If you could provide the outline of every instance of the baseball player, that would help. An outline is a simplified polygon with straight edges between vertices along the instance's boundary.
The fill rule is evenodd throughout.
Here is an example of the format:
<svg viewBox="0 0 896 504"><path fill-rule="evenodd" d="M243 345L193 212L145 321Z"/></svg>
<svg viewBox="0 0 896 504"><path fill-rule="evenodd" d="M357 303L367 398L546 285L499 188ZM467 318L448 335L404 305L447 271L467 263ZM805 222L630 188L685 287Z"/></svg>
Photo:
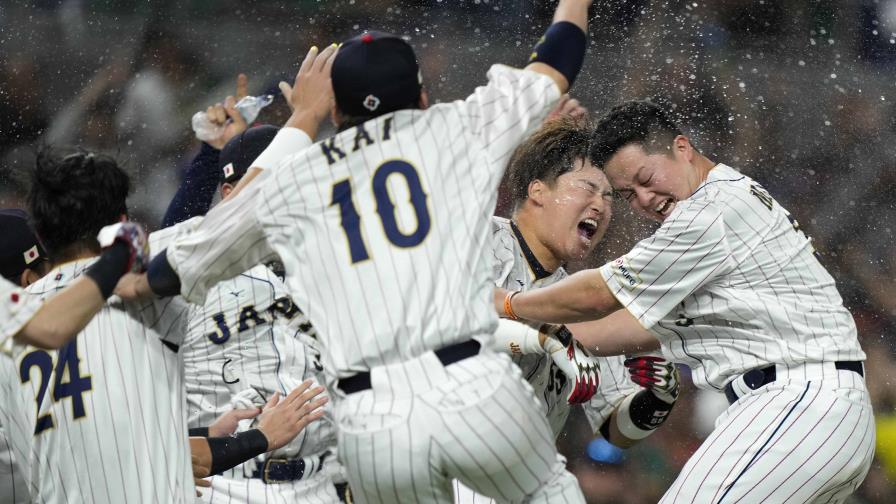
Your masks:
<svg viewBox="0 0 896 504"><path fill-rule="evenodd" d="M496 286L524 291L550 285L567 277L563 264L586 258L602 239L612 217L612 190L606 176L588 161L590 129L569 117L552 119L517 148L508 168L509 190L513 211L511 219L492 217ZM649 436L668 416L658 416L658 422L639 428L632 425L632 412L648 407L656 407L668 414L678 396L677 372L669 362L655 356L644 356L627 360L622 356L597 358L570 351L553 336L521 322L501 319L495 342L501 350L510 353L541 401L555 437L563 430L572 403L584 402L584 410L595 432L619 447L628 447ZM599 388L591 400L576 401L576 387L588 380L581 371L599 367ZM489 502L458 484L456 491L456 503ZM639 379L643 374L645 391L630 379L627 365Z"/></svg>
<svg viewBox="0 0 896 504"><path fill-rule="evenodd" d="M221 282L210 290L203 305L193 305L190 310L187 336L183 345L189 426L191 430L211 425L215 419L228 411L242 412L246 421L276 393L286 395L305 379L316 379L320 366L315 332L303 313L291 300L281 279L266 265L258 265L235 277ZM325 462L335 455L335 431L330 420L312 423L286 446L260 459L211 478L211 490L203 492L203 500L210 502L251 502L264 503L274 501L339 502ZM211 169L222 179L221 196L226 198L254 160L271 142L279 129L272 126L257 126L233 137L215 157L214 163L194 163L193 175L185 180L179 193L205 191L195 180L216 180L204 174ZM183 228L169 227L150 235L152 250L159 250ZM197 225L201 218L184 221L186 226ZM199 214L208 208L203 209L192 206ZM188 195L182 194L181 200L189 199Z"/></svg>
<svg viewBox="0 0 896 504"><path fill-rule="evenodd" d="M6 279L27 282L35 281L49 270L46 253L27 222L27 213L17 209L0 209L0 226L6 233L0 239L0 270L5 278L0 280L0 385L0 462L0 502L31 502L29 465L34 418L33 407L26 408L18 388L19 373L12 358L13 345L32 345L43 348L58 348L79 332L102 306L104 302L103 292L109 294L133 255L143 251L142 232L130 234L137 240L116 242L99 262L104 266L94 266L81 278L65 289L43 302ZM115 266L105 272L102 267Z"/></svg>
<svg viewBox="0 0 896 504"><path fill-rule="evenodd" d="M520 140L542 120L577 75L584 57L588 1L564 0L526 70L494 65L487 83L465 100L428 107L413 49L400 38L370 31L344 43L334 57L325 50L302 67L332 78L333 95L314 96L320 101L304 118L312 127L332 110L340 131L335 136L285 158L272 154L296 148L294 142L307 137L294 127L284 127L254 166L263 170L235 198L211 211L197 231L177 241L155 260L145 278L135 280L126 288L128 296L183 293L188 300L203 301L210 286L264 259L279 255L285 267L290 295L304 310L322 338L324 370L338 380L332 396L339 430L339 455L348 472L353 495L361 502L451 502L451 479L456 477L479 493L504 500L583 502L581 492L556 451L548 425L534 395L511 360L488 349L498 320L492 310L476 306L491 293L492 260L481 252L489 242L488 220L505 163ZM302 118L294 113L287 126L297 125ZM221 240L220 235L239 236L238 240ZM303 92L301 73L296 89Z"/></svg>
<svg viewBox="0 0 896 504"><path fill-rule="evenodd" d="M732 405L716 420L716 428L687 463L661 502L843 502L864 479L872 459L875 437L872 411L863 377L864 354L857 341L855 323L843 304L833 280L815 256L812 245L795 220L760 184L730 167L705 158L657 106L647 102L628 102L611 110L596 126L590 151L592 164L603 167L613 187L639 213L662 224L658 230L628 253L598 269L580 272L550 287L519 294L496 291L495 307L508 316L559 323L603 317L583 339L590 346L624 348L644 341L643 327L661 343L664 356L691 366L696 386L724 392Z"/></svg>
<svg viewBox="0 0 896 504"><path fill-rule="evenodd" d="M35 414L31 476L34 500L41 502L192 502L195 497L186 424L181 356L178 352L186 329L186 303L176 299L124 302L112 298L80 333L77 339L52 352L29 347L18 349L15 360L23 390L35 392L27 398ZM29 292L41 298L49 297L99 265L96 234L104 225L120 221L127 215L125 200L130 185L126 175L110 157L80 151L61 158L50 151L39 156L29 200L36 229L57 266L50 273L29 287ZM108 296L115 282L102 292Z"/></svg>

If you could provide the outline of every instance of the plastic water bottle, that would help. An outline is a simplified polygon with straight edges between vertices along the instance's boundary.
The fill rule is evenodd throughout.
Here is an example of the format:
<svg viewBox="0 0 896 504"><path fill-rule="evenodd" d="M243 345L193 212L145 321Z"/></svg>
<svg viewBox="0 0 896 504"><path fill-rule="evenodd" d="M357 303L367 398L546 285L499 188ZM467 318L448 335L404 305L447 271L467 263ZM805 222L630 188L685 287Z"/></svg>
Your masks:
<svg viewBox="0 0 896 504"><path fill-rule="evenodd" d="M261 96L246 96L236 103L235 108L247 123L253 122L263 108L273 103L274 95L263 95ZM192 116L192 127L198 139L205 142L211 141L221 136L225 126L212 123L205 111L199 111Z"/></svg>

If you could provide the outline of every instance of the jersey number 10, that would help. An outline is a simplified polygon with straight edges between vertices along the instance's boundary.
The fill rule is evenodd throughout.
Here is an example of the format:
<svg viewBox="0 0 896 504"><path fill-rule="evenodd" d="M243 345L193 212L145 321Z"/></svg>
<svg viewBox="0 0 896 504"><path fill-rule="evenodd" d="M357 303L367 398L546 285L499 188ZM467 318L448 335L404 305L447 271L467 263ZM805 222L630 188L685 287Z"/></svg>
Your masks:
<svg viewBox="0 0 896 504"><path fill-rule="evenodd" d="M379 216L387 239L396 247L407 248L418 246L430 232L431 222L426 200L427 196L423 190L419 176L415 168L409 162L398 160L391 160L383 163L375 171L372 181L372 188ZM341 214L341 225L346 235L353 264L370 258L361 230L361 218L354 203L350 179L345 179L333 185L330 206L338 206ZM395 213L396 207L393 202L387 186L387 180L393 174L402 176L406 181L410 196L410 202L416 215L417 225L413 231L406 233L399 228Z"/></svg>

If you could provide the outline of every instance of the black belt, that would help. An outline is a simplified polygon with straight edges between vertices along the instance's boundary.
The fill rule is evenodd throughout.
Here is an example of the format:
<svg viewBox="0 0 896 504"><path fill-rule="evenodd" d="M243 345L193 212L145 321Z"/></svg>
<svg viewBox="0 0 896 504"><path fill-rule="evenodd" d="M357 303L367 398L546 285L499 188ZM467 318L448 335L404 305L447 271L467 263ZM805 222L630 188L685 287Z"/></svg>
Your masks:
<svg viewBox="0 0 896 504"><path fill-rule="evenodd" d="M724 392L729 403L733 405L739 398L732 385L736 380L742 379L745 385L751 390L755 390L776 380L776 367L773 365L762 368L757 368L749 371L739 376L724 386ZM834 363L836 369L853 371L864 377L863 366L861 361L838 361Z"/></svg>
<svg viewBox="0 0 896 504"><path fill-rule="evenodd" d="M463 342L447 346L435 351L436 355L443 365L446 366L478 354L482 346L479 341L471 339ZM337 387L347 394L351 394L372 388L370 372L361 372L352 376L338 380Z"/></svg>
<svg viewBox="0 0 896 504"><path fill-rule="evenodd" d="M318 456L307 458L288 459L268 458L261 467L256 468L252 475L252 478L260 479L267 484L282 483L300 480L305 476L310 476L319 471L323 466L323 462L325 458L330 452L326 451ZM311 460L310 467L306 460Z"/></svg>

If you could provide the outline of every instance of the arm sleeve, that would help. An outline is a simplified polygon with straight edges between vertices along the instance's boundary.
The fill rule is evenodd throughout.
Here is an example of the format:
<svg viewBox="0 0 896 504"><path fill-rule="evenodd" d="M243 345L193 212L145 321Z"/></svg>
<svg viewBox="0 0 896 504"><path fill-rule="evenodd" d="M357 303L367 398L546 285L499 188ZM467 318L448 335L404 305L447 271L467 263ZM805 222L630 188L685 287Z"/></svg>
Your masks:
<svg viewBox="0 0 896 504"><path fill-rule="evenodd" d="M488 73L489 84L478 88L463 103L463 113L471 136L484 143L489 153L490 165L496 167L502 173L512 153L519 143L532 131L540 125L560 97L560 93L554 81L548 76L529 70L516 69L502 65L493 65Z"/></svg>
<svg viewBox="0 0 896 504"><path fill-rule="evenodd" d="M625 356L615 356L600 359L600 368L601 381L598 392L583 408L593 432L598 433L603 424L609 419L612 413L627 396L637 392L642 389L631 381L624 365Z"/></svg>
<svg viewBox="0 0 896 504"><path fill-rule="evenodd" d="M653 236L638 243L630 252L600 268L601 273L610 290L622 305L646 328L650 328L663 318L688 296L727 271L730 267L731 255L722 214L713 204L704 202L681 202L676 216L667 220Z"/></svg>
<svg viewBox="0 0 896 504"><path fill-rule="evenodd" d="M235 197L221 203L208 212L204 219L188 233L180 234L169 246L166 253L168 262L179 278L183 297L192 303L203 304L208 290L219 282L233 277L249 269L254 265L268 261L276 257L265 236L263 229L256 219L256 207L260 194L260 188L269 174L266 170Z"/></svg>
<svg viewBox="0 0 896 504"><path fill-rule="evenodd" d="M200 151L193 159L175 195L170 203L163 219L161 227L166 228L175 224L199 215L204 215L210 207L220 178L218 167L220 151L203 142Z"/></svg>

